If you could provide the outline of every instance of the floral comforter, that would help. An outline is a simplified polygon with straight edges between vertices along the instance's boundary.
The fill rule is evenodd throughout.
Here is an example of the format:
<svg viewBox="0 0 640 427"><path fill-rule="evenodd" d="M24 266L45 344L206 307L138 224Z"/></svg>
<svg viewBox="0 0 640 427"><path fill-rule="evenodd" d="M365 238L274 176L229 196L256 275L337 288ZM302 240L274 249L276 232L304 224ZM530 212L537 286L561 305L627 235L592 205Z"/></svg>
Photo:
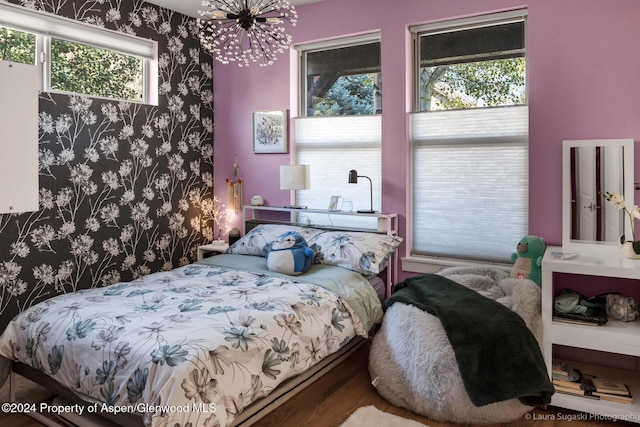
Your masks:
<svg viewBox="0 0 640 427"><path fill-rule="evenodd" d="M99 401L94 412L144 412L145 423L154 426L229 426L245 406L266 395L284 380L304 371L327 355L336 351L356 335L365 336L372 319L361 319L343 298L314 283L306 283L303 276L294 278L232 269L224 266L193 264L170 271L152 274L130 282L58 296L32 307L18 315L9 325L0 339L0 355L25 363L45 373L77 393Z"/></svg>

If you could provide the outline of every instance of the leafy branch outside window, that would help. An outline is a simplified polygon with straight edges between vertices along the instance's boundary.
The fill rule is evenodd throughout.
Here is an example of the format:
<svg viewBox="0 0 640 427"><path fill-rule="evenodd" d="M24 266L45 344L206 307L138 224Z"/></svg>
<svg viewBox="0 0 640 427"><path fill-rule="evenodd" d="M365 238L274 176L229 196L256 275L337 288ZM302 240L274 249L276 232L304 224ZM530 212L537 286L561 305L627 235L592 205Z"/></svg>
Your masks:
<svg viewBox="0 0 640 427"><path fill-rule="evenodd" d="M143 60L137 57L88 45L57 39L51 39L51 90L132 101L141 101L143 96ZM0 26L0 60L29 64L35 64L36 48L36 35Z"/></svg>

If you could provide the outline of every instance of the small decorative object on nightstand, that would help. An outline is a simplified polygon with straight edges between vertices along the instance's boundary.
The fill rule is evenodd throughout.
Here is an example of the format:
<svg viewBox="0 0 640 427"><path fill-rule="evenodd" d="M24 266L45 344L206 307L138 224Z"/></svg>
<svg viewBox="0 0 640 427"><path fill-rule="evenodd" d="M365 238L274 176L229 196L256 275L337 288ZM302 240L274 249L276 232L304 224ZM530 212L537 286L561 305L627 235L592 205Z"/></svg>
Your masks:
<svg viewBox="0 0 640 427"><path fill-rule="evenodd" d="M330 200L329 206L328 209L330 211L337 211L341 210L342 201L342 197L340 196L332 196Z"/></svg>
<svg viewBox="0 0 640 427"><path fill-rule="evenodd" d="M217 241L212 243L200 246L197 249L197 260L199 261L205 258L205 256L213 255L225 252L230 246L224 241L220 242Z"/></svg>
<svg viewBox="0 0 640 427"><path fill-rule="evenodd" d="M604 192L603 196L607 201L615 205L617 208L623 212L625 217L628 217L631 233L631 239L628 239L629 236L624 234L619 238L622 245L622 252L624 256L630 259L640 259L640 241L636 240L635 229L634 227L636 218L640 218L640 211L637 205L634 205L633 208L627 208L624 195L617 193Z"/></svg>
<svg viewBox="0 0 640 427"><path fill-rule="evenodd" d="M228 210L226 206L221 201L216 195L210 198L203 198L200 202L201 213L200 217L202 234L205 239L211 241L218 241L227 228L230 213L233 210ZM224 243L221 239L220 242Z"/></svg>
<svg viewBox="0 0 640 427"><path fill-rule="evenodd" d="M241 236L240 231L238 228L235 227L231 229L228 234L229 241L229 245L231 245L240 239Z"/></svg>

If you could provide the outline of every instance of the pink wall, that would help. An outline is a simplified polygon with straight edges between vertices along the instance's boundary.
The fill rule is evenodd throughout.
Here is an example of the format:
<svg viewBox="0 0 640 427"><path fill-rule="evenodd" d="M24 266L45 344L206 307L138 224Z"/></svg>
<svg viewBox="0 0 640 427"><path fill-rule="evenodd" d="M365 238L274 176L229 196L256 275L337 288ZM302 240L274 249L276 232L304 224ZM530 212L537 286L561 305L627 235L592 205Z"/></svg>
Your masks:
<svg viewBox="0 0 640 427"><path fill-rule="evenodd" d="M407 123L410 96L409 37L407 29L410 25L523 7L528 7L528 53L530 128L530 233L544 237L548 244L561 244L561 148L563 139L627 138L640 139L640 46L638 42L637 23L640 19L640 1L633 0L530 0L529 4L516 0L401 0L394 2L378 0L327 0L299 7L299 23L291 32L296 44L353 34L380 30L382 43L383 97L383 210L399 212L401 235L406 235L408 154ZM251 148L251 111L267 109L294 109L290 80L290 58L284 53L273 66L241 68L215 63L215 175L217 195L226 201L225 178L231 175L233 156L237 155L244 181L245 204L253 194L262 194L271 205L281 205L289 202L289 193L279 190L279 165L289 163L289 154L253 154ZM640 172L640 161L636 160L636 170Z"/></svg>

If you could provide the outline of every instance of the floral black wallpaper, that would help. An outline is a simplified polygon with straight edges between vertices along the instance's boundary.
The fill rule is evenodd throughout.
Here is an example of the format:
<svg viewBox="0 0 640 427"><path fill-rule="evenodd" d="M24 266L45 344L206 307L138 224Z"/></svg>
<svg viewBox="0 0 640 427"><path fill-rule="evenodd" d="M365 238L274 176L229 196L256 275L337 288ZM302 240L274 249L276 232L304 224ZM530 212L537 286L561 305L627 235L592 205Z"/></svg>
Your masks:
<svg viewBox="0 0 640 427"><path fill-rule="evenodd" d="M165 270L191 262L195 257L195 249L213 232L208 228L201 228L199 201L213 195L213 73L211 56L201 49L196 33L196 19L138 0L29 0L10 2L112 29L157 40L159 52L159 106L154 106L95 98L41 92L39 103L39 152L40 210L32 213L0 215L0 332L14 315L35 303L59 294L128 280L159 270Z"/></svg>

